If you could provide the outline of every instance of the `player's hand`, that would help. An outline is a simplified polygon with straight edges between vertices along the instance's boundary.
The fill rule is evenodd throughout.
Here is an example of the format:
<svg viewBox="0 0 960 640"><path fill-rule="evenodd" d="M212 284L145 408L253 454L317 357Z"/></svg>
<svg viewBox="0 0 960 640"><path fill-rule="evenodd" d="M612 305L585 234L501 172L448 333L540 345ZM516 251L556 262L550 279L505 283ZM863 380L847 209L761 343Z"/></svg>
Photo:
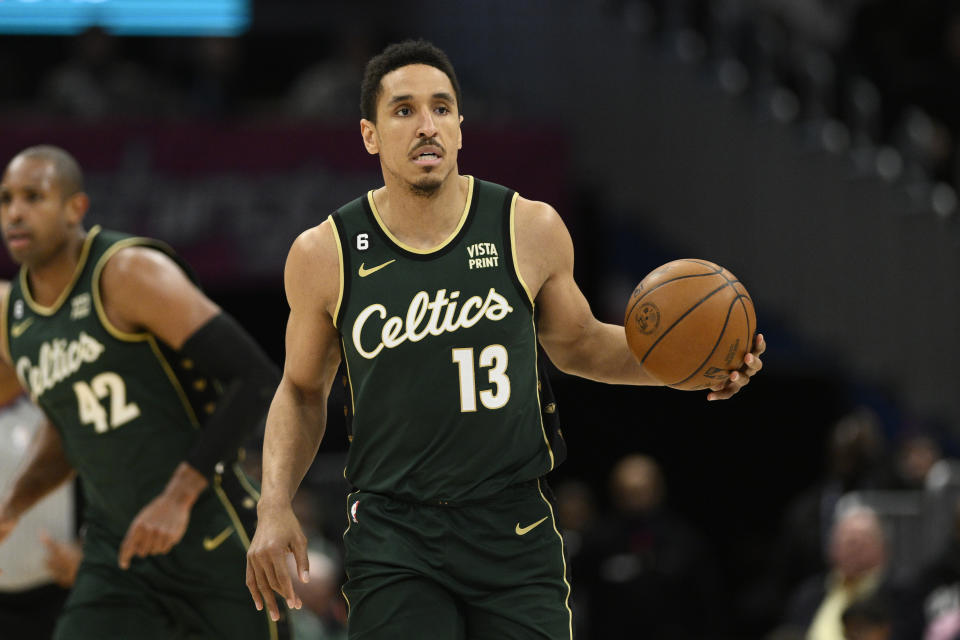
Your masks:
<svg viewBox="0 0 960 640"><path fill-rule="evenodd" d="M287 566L287 558L292 553L296 566L296 571L301 581L305 583L309 580L309 562L307 556L307 540L289 503L272 507L261 503L258 508L258 526L247 553L246 583L258 611L266 607L272 620L279 621L279 611L273 592L279 593L286 601L288 609L301 608L302 602L295 592Z"/></svg>
<svg viewBox="0 0 960 640"><path fill-rule="evenodd" d="M38 537L48 551L45 560L45 565L54 581L63 588L71 588L75 582L78 569L83 557L82 549L77 542L61 542L52 538L46 531L41 530Z"/></svg>
<svg viewBox="0 0 960 640"><path fill-rule="evenodd" d="M763 366L760 356L767 348L762 334L757 334L756 336L753 350L745 356L743 365L740 369L732 371L726 382L712 387L707 397L708 401L728 399L749 383L751 379Z"/></svg>
<svg viewBox="0 0 960 640"><path fill-rule="evenodd" d="M133 520L120 547L118 561L120 568L129 569L131 558L166 554L181 540L186 531L189 519L191 505L183 502L165 491L145 506Z"/></svg>

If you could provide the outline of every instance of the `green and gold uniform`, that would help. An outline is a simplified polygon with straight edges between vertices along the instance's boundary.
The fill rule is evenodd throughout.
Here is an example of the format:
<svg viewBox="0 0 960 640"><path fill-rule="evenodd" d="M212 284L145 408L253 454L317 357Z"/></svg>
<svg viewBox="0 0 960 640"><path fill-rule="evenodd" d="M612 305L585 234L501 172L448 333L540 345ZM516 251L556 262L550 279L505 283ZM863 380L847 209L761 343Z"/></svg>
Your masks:
<svg viewBox="0 0 960 640"><path fill-rule="evenodd" d="M570 616L561 537L541 478L560 461L560 433L545 423L540 391L533 301L516 265L514 234L515 191L470 177L466 204L456 230L440 246L424 251L403 244L382 223L371 191L332 214L341 260L341 294L334 321L340 334L348 381L351 442L344 476L358 489L348 497L349 527L345 535L347 581L343 591L350 604L350 638L570 638Z"/></svg>
<svg viewBox="0 0 960 640"><path fill-rule="evenodd" d="M252 606L245 584L245 552L254 523L257 492L234 462L222 466L192 508L189 525L183 538L168 554L134 559L126 572L118 567L118 550L131 522L145 505L162 493L169 478L195 442L205 417L215 411L218 382L204 378L191 361L179 356L149 333L125 333L112 325L103 311L98 279L109 258L122 248L145 245L177 257L162 243L94 228L88 233L72 280L52 307L41 306L31 297L26 268L12 284L2 312L3 336L19 379L59 432L67 456L81 480L84 497L84 560L54 636L59 639L144 638L246 638L262 640L279 637L277 626Z"/></svg>

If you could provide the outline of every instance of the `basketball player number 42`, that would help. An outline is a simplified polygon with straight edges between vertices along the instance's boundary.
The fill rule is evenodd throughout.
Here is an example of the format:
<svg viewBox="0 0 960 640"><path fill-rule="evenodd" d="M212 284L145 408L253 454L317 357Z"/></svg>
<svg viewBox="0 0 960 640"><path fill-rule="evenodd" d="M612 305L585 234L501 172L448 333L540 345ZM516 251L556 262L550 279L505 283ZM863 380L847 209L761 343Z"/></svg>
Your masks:
<svg viewBox="0 0 960 640"><path fill-rule="evenodd" d="M119 427L141 415L137 404L126 402L126 386L124 380L115 372L104 372L94 377L89 384L83 381L74 382L73 388L77 397L79 417L82 424L93 424L96 433L104 433L110 429ZM101 400L109 397L109 411L101 404Z"/></svg>
<svg viewBox="0 0 960 640"><path fill-rule="evenodd" d="M487 346L481 350L477 362L480 368L487 369L489 383L492 387L477 392L474 348L452 348L452 361L458 366L459 378L461 412L476 412L478 397L484 407L491 410L500 409L506 405L510 397L510 381L506 373L508 362L508 353L504 346L498 344Z"/></svg>

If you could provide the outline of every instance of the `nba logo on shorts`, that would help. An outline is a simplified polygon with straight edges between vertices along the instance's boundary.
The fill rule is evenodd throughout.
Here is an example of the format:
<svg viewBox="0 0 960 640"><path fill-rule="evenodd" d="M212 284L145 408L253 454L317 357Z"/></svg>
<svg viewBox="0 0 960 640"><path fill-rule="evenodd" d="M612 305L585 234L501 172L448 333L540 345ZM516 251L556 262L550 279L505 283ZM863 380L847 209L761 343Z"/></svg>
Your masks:
<svg viewBox="0 0 960 640"><path fill-rule="evenodd" d="M351 510L351 517L354 523L358 523L357 515L358 511L359 499L352 504Z"/></svg>

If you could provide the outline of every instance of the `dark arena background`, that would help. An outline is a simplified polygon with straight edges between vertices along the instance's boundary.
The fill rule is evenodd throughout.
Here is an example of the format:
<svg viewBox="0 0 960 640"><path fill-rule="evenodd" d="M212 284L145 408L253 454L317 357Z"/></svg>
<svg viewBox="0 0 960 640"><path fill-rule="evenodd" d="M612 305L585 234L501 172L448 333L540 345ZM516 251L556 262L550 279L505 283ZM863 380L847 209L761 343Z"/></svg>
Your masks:
<svg viewBox="0 0 960 640"><path fill-rule="evenodd" d="M953 507L960 490L960 395L958 391L960 236L957 220L957 137L960 132L960 10L953 2L872 0L499 0L441 3L263 1L191 3L137 21L119 0L0 0L0 156L5 164L22 147L47 142L69 149L84 167L93 204L86 221L165 240L193 264L210 296L235 316L281 364L286 313L282 275L287 249L298 234L382 180L377 159L364 152L359 133L359 82L366 59L397 39L423 36L448 51L464 93L461 172L504 184L557 207L574 237L577 279L599 318L620 324L632 287L656 266L679 257L700 257L727 267L746 284L768 345L762 373L730 402L707 403L704 393L606 386L551 372L569 455L551 477L570 554L576 638L797 638L787 625L793 593L827 567L826 542L836 505L863 503L879 512L887 535L887 572L914 594L920 571L954 541ZM345 524L343 392L334 389L326 438L304 485L300 507L333 584L339 584L339 539ZM313 608L309 638L341 638L343 613L335 592ZM654 472L613 483L611 473L626 454L642 454ZM1 274L10 278L15 268L4 253ZM248 447L254 470L260 438Z"/></svg>

